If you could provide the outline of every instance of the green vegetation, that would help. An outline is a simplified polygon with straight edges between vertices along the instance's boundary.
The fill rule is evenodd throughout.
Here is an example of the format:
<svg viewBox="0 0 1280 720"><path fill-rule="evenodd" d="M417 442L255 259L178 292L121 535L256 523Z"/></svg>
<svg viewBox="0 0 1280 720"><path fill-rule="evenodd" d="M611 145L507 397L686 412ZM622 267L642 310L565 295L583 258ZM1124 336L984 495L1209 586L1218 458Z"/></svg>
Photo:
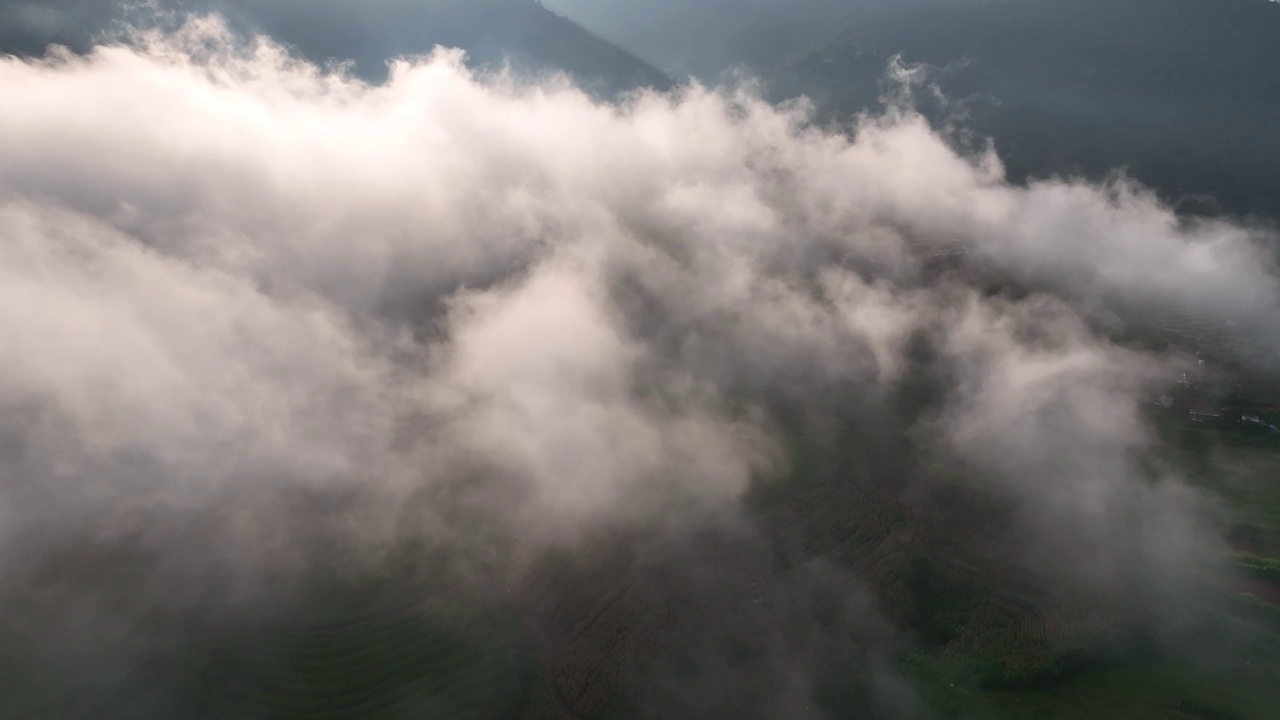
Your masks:
<svg viewBox="0 0 1280 720"><path fill-rule="evenodd" d="M600 557L551 557L521 591L524 621L513 621L513 608L484 611L437 598L403 610L348 610L351 620L299 626L282 625L216 642L204 667L200 695L206 717L326 718L632 718L643 709L675 716L748 717L777 689L775 628L802 621L813 701L830 717L899 717L893 709L870 710L880 695L866 667L889 663L937 718L959 720L1271 720L1280 698L1280 438L1231 419L1194 423L1183 408L1143 407L1164 451L1152 472L1173 472L1214 499L1230 546L1202 566L1163 622L1127 611L1124 597L1070 592L992 551L991 528L1005 527L1015 506L961 466L934 459L907 440L915 419L936 407L937 398L923 386L892 400L901 412L897 425L858 411L859 397L830 397L831 414L820 425L779 408L792 471L782 482L761 485L749 498L754 521L767 531L763 548L721 538L693 544L670 566L638 567L625 539L600 545ZM1212 356L1231 333L1211 324L1169 317L1130 327L1123 339L1129 345ZM843 604L865 589L904 643L876 639ZM1178 388L1187 401L1237 397L1241 389L1232 382ZM723 686L734 691L690 701L688 694ZM361 594L348 592L342 606L359 608ZM866 657L868 646L888 653L882 658Z"/></svg>
<svg viewBox="0 0 1280 720"><path fill-rule="evenodd" d="M277 629L251 637L227 639L212 651L202 679L201 702L206 716L227 717L313 718L367 720L408 716L483 719L517 717L529 697L536 672L529 645L519 630L459 612L410 610L400 614L313 628Z"/></svg>
<svg viewBox="0 0 1280 720"><path fill-rule="evenodd" d="M1222 212L1280 217L1280 188L1274 168L1280 157L1280 89L1274 69L1280 61L1280 45L1273 40L1280 25L1280 7L1262 0L1076 0L1020 0L1005 2L941 0L919 3L868 3L846 13L853 30L833 31L826 41L795 51L776 81L788 93L806 92L833 114L842 115L877 106L888 59L898 54L908 63L927 63L937 68L932 77L952 100L944 107L922 93L922 108L941 121L962 114L964 128L980 137L993 137L1013 179L1071 174L1099 178L1121 167L1187 211L1212 214Z"/></svg>
<svg viewBox="0 0 1280 720"><path fill-rule="evenodd" d="M1160 465L1214 498L1230 545L1216 564L1204 567L1198 587L1181 602L1188 623L1155 635L1134 634L1100 608L1062 606L996 578L940 591L934 578L940 558L915 560L909 567L909 584L926 615L917 626L926 647L904 657L901 667L915 679L920 693L941 717L1025 719L1267 720L1280 705L1280 437L1226 412L1220 421L1192 422L1186 410L1188 402L1247 407L1241 396L1254 396L1257 405L1275 406L1276 390L1269 378L1251 377L1236 367L1216 365L1216 359L1240 356L1225 349L1239 346L1230 329L1202 321L1168 316L1130 327L1119 340L1149 350L1197 351L1208 360L1190 389L1170 383L1180 405L1168 409L1154 403L1144 410L1166 451Z"/></svg>
<svg viewBox="0 0 1280 720"><path fill-rule="evenodd" d="M1239 553L1234 556L1235 567L1249 576L1261 581L1273 583L1280 586L1280 559L1259 556L1243 553Z"/></svg>

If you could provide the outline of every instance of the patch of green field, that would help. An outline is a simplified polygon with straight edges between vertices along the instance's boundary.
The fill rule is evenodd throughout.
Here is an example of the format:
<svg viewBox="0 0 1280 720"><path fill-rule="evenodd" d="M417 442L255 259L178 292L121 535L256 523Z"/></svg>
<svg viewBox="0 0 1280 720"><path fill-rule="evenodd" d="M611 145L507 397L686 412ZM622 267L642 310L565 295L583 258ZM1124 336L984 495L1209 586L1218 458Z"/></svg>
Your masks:
<svg viewBox="0 0 1280 720"><path fill-rule="evenodd" d="M970 661L938 655L914 655L903 666L916 680L920 693L941 717L963 720L1271 720L1280 706L1280 669L1272 656L1244 647L1234 647L1232 657L1219 651L1214 658L1152 659L1086 669L1047 686L1013 689L984 687L982 668Z"/></svg>
<svg viewBox="0 0 1280 720"><path fill-rule="evenodd" d="M1222 504L1228 521L1237 528L1234 535L1254 538L1251 544L1259 547L1248 551L1280 557L1280 436L1261 430L1228 421L1213 423L1192 423L1181 413L1156 407L1149 411L1150 418L1169 450L1168 461L1187 482L1206 491L1215 501Z"/></svg>
<svg viewBox="0 0 1280 720"><path fill-rule="evenodd" d="M964 482L963 471L929 467L931 497L913 504L902 499L903 479L913 474L880 458L906 453L878 451L877 441L846 449L836 439L865 437L868 431L852 421L838 432L807 434L800 419L789 437L790 477L755 489L751 510L775 531L775 570L781 573L815 559L846 570L876 591L880 612L925 647L899 660L925 702L943 718L992 720L1273 720L1280 713L1280 612L1265 589L1280 582L1280 437L1230 422L1195 423L1182 411L1152 406L1146 411L1166 450L1165 466L1218 501L1235 549L1204 574L1203 626L1149 648L1106 651L1129 641L1108 608L1048 593L1031 577L984 555L978 541L1004 517L1005 507ZM629 681L649 636L658 636L668 615L698 617L722 611L732 599L706 591L676 592L643 613L649 600L613 601L645 593L615 578L603 583L602 598L568 595L552 611L552 626L574 629L555 641L556 663L540 668L529 638L517 627L464 611L387 612L343 625L291 629L225 642L206 674L207 717L367 719L411 717L484 720L506 718L628 717L647 703L644 686ZM848 680L837 648L830 651L834 693L815 695L841 718L870 694ZM1159 327L1130 341L1153 350L1177 343L1223 342L1211 326ZM744 666L764 665L761 654L731 649L727 657ZM726 574L735 559L728 553L713 565ZM551 585L582 583L560 574L551 576ZM677 650L689 635L669 640ZM749 595L751 586L725 585Z"/></svg>
<svg viewBox="0 0 1280 720"><path fill-rule="evenodd" d="M202 695L205 717L244 717L282 719L376 720L380 718L427 717L454 720L481 720L517 717L528 699L536 671L532 654L520 630L457 612L411 612L327 627L283 628L251 637L228 640L217 649L205 670Z"/></svg>
<svg viewBox="0 0 1280 720"><path fill-rule="evenodd" d="M1163 467L1210 497L1231 547L1217 568L1205 567L1200 596L1188 613L1198 624L1141 650L1099 656L1094 650L1108 642L1105 608L1096 623L1084 622L1089 617L1058 613L1027 592L1025 608L1016 585L1000 578L998 598L989 598L948 643L904 657L901 670L914 680L919 693L942 718L985 720L1269 720L1280 717L1280 523L1280 437L1264 429L1231 420L1227 413L1220 422L1193 423L1185 406L1169 410L1155 405L1144 410L1161 442ZM1174 347L1184 352L1201 351L1212 370L1216 355L1242 357L1252 349L1229 330L1202 320L1172 317L1156 318L1122 338L1128 345L1157 353ZM1276 386L1265 378L1240 375L1244 380L1191 391L1191 400L1216 401L1218 407L1277 406ZM1022 655L1034 660L1028 682L1010 681ZM975 565L969 574L982 576L983 568ZM1072 654L1073 645L1086 651Z"/></svg>
<svg viewBox="0 0 1280 720"><path fill-rule="evenodd" d="M1177 662L1154 662L1138 665L1113 668L1087 673L1054 688L1031 691L994 691L985 694L985 699L1000 717L1012 720L1171 720L1175 718L1200 718L1204 720L1266 720L1273 717L1280 695L1265 683L1249 681L1236 674L1212 673Z"/></svg>

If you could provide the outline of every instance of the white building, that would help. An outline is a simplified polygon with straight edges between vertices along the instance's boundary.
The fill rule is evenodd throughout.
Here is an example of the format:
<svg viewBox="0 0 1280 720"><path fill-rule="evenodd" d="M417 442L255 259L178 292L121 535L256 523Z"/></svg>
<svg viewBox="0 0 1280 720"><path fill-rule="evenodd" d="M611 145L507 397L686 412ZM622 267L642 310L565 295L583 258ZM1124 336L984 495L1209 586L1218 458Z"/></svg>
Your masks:
<svg viewBox="0 0 1280 720"><path fill-rule="evenodd" d="M1189 410L1192 421L1203 422L1220 419L1221 415L1220 411L1210 406L1194 406Z"/></svg>

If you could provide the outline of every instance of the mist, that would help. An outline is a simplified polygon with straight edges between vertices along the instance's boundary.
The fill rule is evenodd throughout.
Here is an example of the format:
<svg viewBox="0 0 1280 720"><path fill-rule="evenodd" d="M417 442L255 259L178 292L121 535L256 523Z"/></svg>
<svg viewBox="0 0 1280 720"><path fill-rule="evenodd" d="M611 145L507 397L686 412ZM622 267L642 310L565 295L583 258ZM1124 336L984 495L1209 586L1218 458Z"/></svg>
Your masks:
<svg viewBox="0 0 1280 720"><path fill-rule="evenodd" d="M1280 346L1280 285L1266 232L1227 220L1185 220L1131 181L1008 183L996 152L960 150L907 106L839 128L815 125L806 103L768 104L750 86L637 91L609 104L562 77L475 72L453 49L393 60L383 84L300 58L269 38L238 35L214 15L72 53L0 60L0 457L4 623L12 636L64 631L120 648L143 642L143 619L168 612L216 624L292 601L318 571L351 577L382 572L405 544L437 549L450 568L427 579L486 602L538 584L552 556L609 566L612 538L636 538L630 567L657 567L691 587L739 588L775 570L767 552L743 557L744 574L705 580L721 556L700 554L707 532L758 544L771 533L751 499L804 473L799 440L827 446L851 484L924 499L925 512L946 512L934 493L946 476L1007 503L1008 519L985 538L1001 549L988 559L1033 569L1045 583L1102 598L1124 597L1134 618L1162 616L1168 591L1185 587L1218 547L1208 503L1150 455L1158 440L1138 409L1172 373L1172 360L1120 345L1112 337L1132 312L1174 309L1235 322L1267 349L1258 362L1272 368ZM892 609L877 604L874 578L800 557L787 578L812 595L835 594L869 703L888 717L928 716L882 657L898 642ZM822 634L776 576L764 606L740 612L775 651L761 681L749 671L723 681L769 695L746 710L761 717L805 717ZM657 664L647 670L674 704L700 698ZM938 271L936 257L965 249L964 267ZM556 589L568 602L593 586L584 579ZM694 625L712 639L731 623ZM927 386L926 401L902 399Z"/></svg>
<svg viewBox="0 0 1280 720"><path fill-rule="evenodd" d="M174 29L188 14L218 13L239 35L267 34L294 53L321 66L342 65L359 78L373 82L385 81L388 61L402 55L426 52L437 46L466 49L469 68L533 77L568 72L577 85L597 96L609 97L640 86L669 87L670 79L625 50L593 35L572 21L551 13L534 0L373 0L364 3L347 0L227 0L58 0L38 3L6 0L0 3L0 52L39 57L49 46L62 46L83 54L97 44L122 40L138 28Z"/></svg>

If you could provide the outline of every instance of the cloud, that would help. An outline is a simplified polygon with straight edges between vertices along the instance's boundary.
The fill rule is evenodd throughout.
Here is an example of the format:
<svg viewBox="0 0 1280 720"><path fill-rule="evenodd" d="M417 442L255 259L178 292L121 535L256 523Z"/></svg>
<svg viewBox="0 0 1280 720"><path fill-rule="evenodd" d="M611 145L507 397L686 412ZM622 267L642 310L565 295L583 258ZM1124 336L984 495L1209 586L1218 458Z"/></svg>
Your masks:
<svg viewBox="0 0 1280 720"><path fill-rule="evenodd" d="M533 84L471 74L453 50L398 61L378 86L295 59L267 38L238 39L217 18L196 18L172 33L147 33L79 55L0 59L0 450L0 558L19 578L36 576L62 547L125 542L154 561L135 590L144 602L207 603L267 593L268 578L300 577L335 551L369 567L406 537L448 545L498 575L528 568L547 548L578 548L607 527L690 527L740 511L746 493L790 473L786 439L796 415L818 425L842 406L858 408L866 428L903 427L927 452L955 460L1017 503L1029 561L1071 546L1068 580L1112 589L1135 563L1176 578L1201 551L1197 499L1170 473L1152 478L1140 459L1154 441L1136 408L1164 368L1160 361L1114 344L1097 324L1102 307L1140 313L1173 307L1238 321L1275 351L1280 340L1277 274L1259 232L1224 222L1187 222L1124 182L1106 188L1065 181L1009 185L994 154L961 155L910 111L862 121L850 135L813 127L804 105L770 106L747 90L692 88L602 105L561 78ZM926 369L943 388L934 406L911 413L894 407L894 393ZM969 250L967 270L939 273L930 263L958 247ZM61 601L107 591L70 584ZM916 349L932 347L936 365L923 370ZM1024 293L989 293L992 277ZM857 449L871 440L833 437Z"/></svg>

